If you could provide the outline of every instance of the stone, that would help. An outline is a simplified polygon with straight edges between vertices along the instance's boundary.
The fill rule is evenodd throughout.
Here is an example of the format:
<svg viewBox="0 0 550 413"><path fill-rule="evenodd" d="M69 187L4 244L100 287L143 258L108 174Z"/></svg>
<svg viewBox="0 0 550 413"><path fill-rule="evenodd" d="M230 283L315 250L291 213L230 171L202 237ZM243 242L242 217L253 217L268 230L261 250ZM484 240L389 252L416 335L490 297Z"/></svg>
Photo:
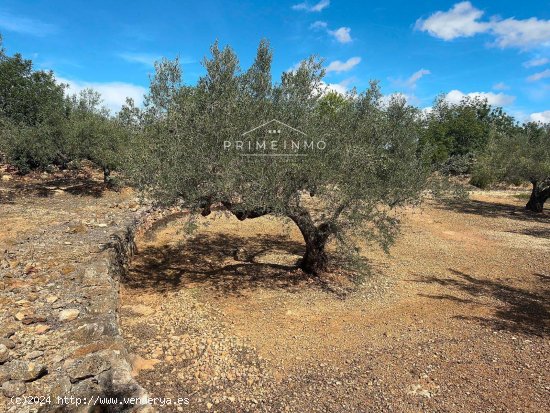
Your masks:
<svg viewBox="0 0 550 413"><path fill-rule="evenodd" d="M29 382L35 380L43 375L47 374L47 367L43 364L31 362L27 362L22 360L14 360L6 364L6 368L12 380Z"/></svg>
<svg viewBox="0 0 550 413"><path fill-rule="evenodd" d="M53 400L57 400L58 397L65 397L70 394L71 388L71 382L67 376L61 376L56 378L51 388L50 392Z"/></svg>
<svg viewBox="0 0 550 413"><path fill-rule="evenodd" d="M51 327L47 325L43 324L39 324L35 326L35 333L40 335L45 333L51 329Z"/></svg>
<svg viewBox="0 0 550 413"><path fill-rule="evenodd" d="M17 312L14 316L17 321L21 321L31 313L24 311L19 311L21 312Z"/></svg>
<svg viewBox="0 0 550 413"><path fill-rule="evenodd" d="M13 336L16 332L16 330L12 329L7 329L5 330L1 330L1 332L0 334L2 338L4 338L8 339Z"/></svg>
<svg viewBox="0 0 550 413"><path fill-rule="evenodd" d="M9 356L9 350L4 344L0 344L0 364L2 364L6 362L8 360Z"/></svg>
<svg viewBox="0 0 550 413"><path fill-rule="evenodd" d="M0 338L0 345L4 345L5 346L9 349L13 349L15 348L15 344L12 340L5 338Z"/></svg>
<svg viewBox="0 0 550 413"><path fill-rule="evenodd" d="M94 377L107 370L111 367L108 361L101 357L97 355L93 354L83 359L78 360L71 364L67 369L67 373L72 383L74 383L84 379Z"/></svg>
<svg viewBox="0 0 550 413"><path fill-rule="evenodd" d="M59 321L66 322L74 320L79 316L80 312L79 310L75 309L65 309L67 310L62 310L59 315Z"/></svg>
<svg viewBox="0 0 550 413"><path fill-rule="evenodd" d="M38 350L30 352L26 356L26 358L30 360L33 360L42 356L43 356L44 352L39 350Z"/></svg>
<svg viewBox="0 0 550 413"><path fill-rule="evenodd" d="M5 367L6 366L0 366L0 384L9 381L10 377L10 375L8 371Z"/></svg>
<svg viewBox="0 0 550 413"><path fill-rule="evenodd" d="M33 263L27 263L24 268L24 273L27 274L27 275L37 271L36 265Z"/></svg>
<svg viewBox="0 0 550 413"><path fill-rule="evenodd" d="M93 379L86 380L82 380L77 383L72 385L70 392L74 397L78 397L85 398L91 395L97 395L102 394L102 391L104 391L99 383L98 383Z"/></svg>
<svg viewBox="0 0 550 413"><path fill-rule="evenodd" d="M9 381L2 384L2 392L5 397L10 398L14 397L18 397L24 394L26 390L26 386L24 382L20 381Z"/></svg>
<svg viewBox="0 0 550 413"><path fill-rule="evenodd" d="M21 321L24 325L28 325L36 323L41 323L46 321L47 320L46 317L42 316L37 316L31 315L23 318Z"/></svg>
<svg viewBox="0 0 550 413"><path fill-rule="evenodd" d="M58 297L56 296L49 296L46 298L46 302L50 304L51 304L55 303L58 299Z"/></svg>
<svg viewBox="0 0 550 413"><path fill-rule="evenodd" d="M130 357L131 361L132 373L131 373L133 377L137 377L141 370L150 370L154 369L156 365L161 361L157 359L145 359L138 355L133 355Z"/></svg>

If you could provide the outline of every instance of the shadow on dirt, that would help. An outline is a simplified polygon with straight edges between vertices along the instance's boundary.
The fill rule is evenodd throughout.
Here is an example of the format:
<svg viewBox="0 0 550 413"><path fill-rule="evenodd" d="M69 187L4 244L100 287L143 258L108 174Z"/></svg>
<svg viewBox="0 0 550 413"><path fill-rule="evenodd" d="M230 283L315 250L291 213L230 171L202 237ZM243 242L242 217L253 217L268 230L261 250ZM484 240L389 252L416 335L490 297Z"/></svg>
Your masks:
<svg viewBox="0 0 550 413"><path fill-rule="evenodd" d="M514 231L510 231L508 232L519 234L526 235L534 237L546 239L550 239L550 228L525 228L525 229ZM550 221L550 216L549 218L549 223Z"/></svg>
<svg viewBox="0 0 550 413"><path fill-rule="evenodd" d="M527 210L520 206L511 205L477 200L469 199L461 200L451 200L437 205L438 208L454 211L462 213L480 215L485 217L498 218L507 218L525 221L538 222L548 223L550 219L550 214L546 211L542 213L535 213Z"/></svg>
<svg viewBox="0 0 550 413"><path fill-rule="evenodd" d="M283 236L259 236L252 238L244 238L220 234L215 235L199 235L184 245L169 245L141 250L135 259L127 277L123 282L130 288L149 288L158 291L170 291L185 287L190 288L202 286L222 295L240 295L244 291L258 288L273 289L284 289L294 292L300 291L304 284L314 281L296 266L265 263L234 261L235 252L240 249L246 250L248 255L252 257L267 251L277 250L299 255L303 254L304 246Z"/></svg>
<svg viewBox="0 0 550 413"><path fill-rule="evenodd" d="M475 321L485 324L496 330L505 330L515 333L520 333L539 336L545 336L550 334L550 277L543 274L535 274L534 287L530 290L516 287L500 282L476 278L471 275L455 270L449 269L453 277L444 278L432 277L424 277L420 282L438 284L468 294L471 298L462 298L447 294L426 297L437 299L445 299L466 304L474 303L478 305L494 305L494 317L488 318L465 315L456 318ZM488 303L485 299L497 300L496 304Z"/></svg>
<svg viewBox="0 0 550 413"><path fill-rule="evenodd" d="M16 199L22 196L35 196L43 198L48 198L53 196L57 193L65 192L75 196L84 196L98 198L102 197L107 188L103 182L81 174L79 175L64 177L57 177L50 179L38 181L18 181L11 183L2 190L0 201L2 203L14 203Z"/></svg>
<svg viewBox="0 0 550 413"><path fill-rule="evenodd" d="M58 191L63 191L75 196L91 196L97 198L101 197L106 189L106 187L103 183L87 177L77 176L78 177L57 178L37 183L21 185L18 189L26 191L27 193L34 194L41 197L49 197L53 195Z"/></svg>

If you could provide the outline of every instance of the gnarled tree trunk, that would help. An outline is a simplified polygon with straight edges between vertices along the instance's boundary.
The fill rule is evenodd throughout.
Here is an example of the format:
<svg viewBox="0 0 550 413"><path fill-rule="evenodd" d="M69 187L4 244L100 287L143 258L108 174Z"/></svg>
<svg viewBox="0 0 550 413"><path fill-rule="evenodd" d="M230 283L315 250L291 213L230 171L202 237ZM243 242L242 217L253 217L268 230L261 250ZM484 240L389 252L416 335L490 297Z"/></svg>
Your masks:
<svg viewBox="0 0 550 413"><path fill-rule="evenodd" d="M301 269L308 274L318 275L326 271L328 266L328 257L325 250L326 242L321 239L317 236L314 236L307 240L306 241L306 251L300 265Z"/></svg>
<svg viewBox="0 0 550 413"><path fill-rule="evenodd" d="M330 236L335 233L336 227L332 221L329 221L316 225L308 211L304 208L294 208L287 215L299 228L303 236L306 246L306 251L301 261L300 267L304 272L314 275L319 275L327 270L329 260L325 248ZM271 213L272 211L268 208L245 209L240 205L235 205L227 201L222 201L222 203L228 211L232 213L237 219L241 220L257 218ZM207 197L200 202L201 215L208 216L211 212L212 199Z"/></svg>
<svg viewBox="0 0 550 413"><path fill-rule="evenodd" d="M539 213L543 211L544 204L550 196L550 185L544 188L542 186L538 181L532 181L533 188L531 194L530 198L525 208L528 210Z"/></svg>
<svg viewBox="0 0 550 413"><path fill-rule="evenodd" d="M307 210L301 210L288 215L296 224L300 230L304 238L306 245L306 251L301 262L300 266L304 272L315 275L319 275L327 270L328 266L328 256L325 249L329 237L333 234L333 226L328 223L323 223L316 226Z"/></svg>

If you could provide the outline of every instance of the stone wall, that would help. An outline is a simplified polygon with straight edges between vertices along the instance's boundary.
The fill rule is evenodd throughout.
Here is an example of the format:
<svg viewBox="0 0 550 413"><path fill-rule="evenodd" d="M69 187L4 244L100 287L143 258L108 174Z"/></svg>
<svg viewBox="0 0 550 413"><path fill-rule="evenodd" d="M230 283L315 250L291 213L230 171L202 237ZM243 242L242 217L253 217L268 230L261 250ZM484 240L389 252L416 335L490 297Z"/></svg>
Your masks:
<svg viewBox="0 0 550 413"><path fill-rule="evenodd" d="M126 399L147 397L147 393L134 379L131 374L130 358L120 331L118 317L119 295L119 283L135 250L134 238L137 230L146 220L147 214L143 211L137 215L126 215L123 224L113 228L114 234L108 239L101 235L107 231L90 230L86 235L92 245L89 256L80 263L75 263L76 270L68 275L48 276L32 286L29 280L33 275L22 270L19 263L11 268L8 260L0 277L4 287L3 292L7 300L11 300L15 313L19 305L23 305L24 310L10 316L10 322L0 326L0 395L0 411L23 413L76 412L151 412L152 408ZM42 405L25 403L23 397L36 397ZM62 241L66 231L59 231L60 237L56 242ZM47 245L43 255L48 254ZM76 398L82 403L79 407Z"/></svg>

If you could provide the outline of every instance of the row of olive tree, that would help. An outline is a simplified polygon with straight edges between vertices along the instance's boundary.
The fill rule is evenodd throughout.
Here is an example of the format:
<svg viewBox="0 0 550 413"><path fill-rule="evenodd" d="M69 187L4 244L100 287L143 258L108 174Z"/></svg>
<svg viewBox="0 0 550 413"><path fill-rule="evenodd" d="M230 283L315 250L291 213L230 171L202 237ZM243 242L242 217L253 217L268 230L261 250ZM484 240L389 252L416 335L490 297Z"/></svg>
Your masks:
<svg viewBox="0 0 550 413"><path fill-rule="evenodd" d="M467 97L457 104L451 104L442 96L437 99L430 113L423 117L420 138L420 147L432 147L432 164L441 171L450 174L471 174L471 184L483 188L495 183L506 183L521 184L529 181L532 185L532 191L526 209L536 212L541 212L546 201L550 196L550 125L531 122L520 124L500 108L491 107L484 99Z"/></svg>
<svg viewBox="0 0 550 413"><path fill-rule="evenodd" d="M541 212L549 190L548 128L538 124L520 125L500 108L492 108L485 100L468 98L456 105L439 98L427 116L397 97L386 102L375 82L362 93L352 92L342 95L328 91L323 80L324 73L321 62L313 58L304 61L296 71L283 73L279 81L273 81L271 71L272 52L267 42L261 41L252 67L241 70L237 57L230 47L221 49L216 42L212 47L210 57L203 61L206 73L194 86L182 85L179 62L164 60L157 64L143 111L127 105L123 110L128 125L141 143L135 145L128 171L140 188L152 198L166 205L176 204L209 214L213 205L220 205L241 220L259 217L269 214L288 218L299 227L307 247L301 265L307 273L318 274L327 269L328 259L325 249L328 242L333 239L346 250L356 250L354 240L360 239L377 242L385 249L391 244L399 228L395 211L397 207L418 202L440 184L441 173L474 173L474 181L482 182L482 169L492 170L485 183L524 179L533 182L533 194L526 208ZM224 143L232 141L265 122L274 119L326 143L326 147L291 162L275 157L264 157L254 162L237 150L225 150Z"/></svg>
<svg viewBox="0 0 550 413"><path fill-rule="evenodd" d="M480 153L474 166L472 180L486 184L498 182L508 182L516 185L525 182L531 182L532 190L526 209L535 212L543 212L544 203L550 198L550 125L545 125L533 123L527 123L513 132L503 133L495 133L491 138L487 146Z"/></svg>
<svg viewBox="0 0 550 413"><path fill-rule="evenodd" d="M104 170L106 182L110 182L110 170L118 168L121 163L120 149L128 139L126 130L118 119L111 118L108 112L101 107L101 99L98 93L91 90L84 90L78 95L66 96L66 86L58 83L51 71L34 70L32 62L18 54L9 57L3 49L0 36L0 152L4 153L8 161L24 173L53 164L65 168L70 161L87 159L96 163Z"/></svg>
<svg viewBox="0 0 550 413"><path fill-rule="evenodd" d="M10 57L0 50L0 149L23 172L53 163L64 167L70 160L89 159L101 166L108 182L111 170L122 167L144 193L165 205L176 204L209 214L213 205L221 206L241 220L272 214L287 218L298 226L307 245L301 268L308 273L319 274L328 267L327 242L334 240L347 251L356 251L354 240L360 239L375 242L387 249L399 229L396 207L419 202L424 194L435 192L441 173L473 172L474 181L481 182L530 180L534 187L527 208L541 212L549 190L549 129L539 124L520 125L498 108L493 108L481 99L466 99L456 106L440 98L427 116L398 97L386 101L375 82L361 94L354 91L341 95L327 90L321 61L310 57L294 71L283 73L279 81L273 81L271 72L272 52L267 42L261 41L252 67L242 71L233 49L212 45L210 57L203 60L206 73L194 86L183 85L178 60L158 62L143 108L136 108L130 100L113 119L101 106L100 95L90 90L67 99L63 85L57 84L51 72L33 71L31 62L18 55ZM270 126L256 128L274 119L279 127L313 141L323 141L323 147L312 151L299 150L284 157L272 156L252 157L245 153L225 144L244 139L244 132L254 130L262 136L271 131Z"/></svg>

